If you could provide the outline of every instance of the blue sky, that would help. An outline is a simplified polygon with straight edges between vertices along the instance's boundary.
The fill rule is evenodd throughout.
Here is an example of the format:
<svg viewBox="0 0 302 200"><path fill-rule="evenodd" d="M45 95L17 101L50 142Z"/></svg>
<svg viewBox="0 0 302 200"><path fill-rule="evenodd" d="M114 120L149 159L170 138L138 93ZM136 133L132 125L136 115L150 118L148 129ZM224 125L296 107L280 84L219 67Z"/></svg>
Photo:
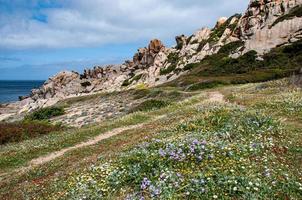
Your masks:
<svg viewBox="0 0 302 200"><path fill-rule="evenodd" d="M174 45L174 36L182 34L190 35L196 30L205 26L212 27L220 16L230 16L236 13L243 13L249 1L247 0L151 0L35 0L0 0L0 80L44 80L62 70L74 70L80 72L85 68L101 65L122 63L125 59L130 59L139 47L146 46L151 38L159 38L168 46Z"/></svg>

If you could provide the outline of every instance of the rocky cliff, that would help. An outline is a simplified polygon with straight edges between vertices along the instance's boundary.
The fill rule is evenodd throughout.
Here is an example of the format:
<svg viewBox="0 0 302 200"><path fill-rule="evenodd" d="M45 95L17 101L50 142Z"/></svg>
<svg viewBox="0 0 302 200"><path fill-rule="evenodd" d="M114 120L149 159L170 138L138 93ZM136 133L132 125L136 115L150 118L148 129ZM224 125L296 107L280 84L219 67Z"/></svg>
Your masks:
<svg viewBox="0 0 302 200"><path fill-rule="evenodd" d="M103 67L97 66L92 69L86 69L82 75L76 72L63 71L47 80L41 88L33 90L29 97L16 104L20 107L21 112L28 111L42 107L51 105L62 99L75 96L89 94L99 92L104 92L129 89L139 86L149 87L158 85L172 80L187 72L186 66L191 63L199 62L209 55L217 53L221 47L229 43L239 41L237 49L231 52L230 57L237 57L244 54L249 51L253 50L257 52L260 60L264 53L275 47L284 45L293 42L302 38L302 0L251 0L249 4L248 8L244 14L236 14L228 18L223 17L219 19L213 29L205 28L200 29L190 36L181 35L176 37L176 47L167 48L160 40L156 39L151 40L148 46L143 48L138 49L133 58L119 65L111 65Z"/></svg>

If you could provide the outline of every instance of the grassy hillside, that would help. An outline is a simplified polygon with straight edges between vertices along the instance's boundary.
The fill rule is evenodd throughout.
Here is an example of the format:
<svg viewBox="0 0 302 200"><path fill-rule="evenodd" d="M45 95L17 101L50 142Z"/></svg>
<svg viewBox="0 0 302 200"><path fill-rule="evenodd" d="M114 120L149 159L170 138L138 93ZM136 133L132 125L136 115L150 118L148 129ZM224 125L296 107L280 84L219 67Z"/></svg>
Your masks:
<svg viewBox="0 0 302 200"><path fill-rule="evenodd" d="M257 59L257 53L253 51L248 52L237 58L230 58L229 54L239 47L243 45L241 42L233 42L226 45L220 49L218 53L207 57L198 63L189 64L183 68L188 71L188 73L166 84L166 86L179 87L183 89L201 89L211 87L215 87L221 85L251 83L271 80L278 79L289 76L300 70L302 61L302 39L290 45L279 47L272 49L269 53L265 54L261 60Z"/></svg>
<svg viewBox="0 0 302 200"><path fill-rule="evenodd" d="M302 145L301 141L302 115L301 109L302 101L301 89L291 85L287 79L270 82L221 87L214 89L198 91L180 102L173 102L164 106L155 106L141 111L128 114L120 119L105 121L99 124L77 130L69 130L17 143L8 144L1 147L1 168L0 193L2 199L125 199L202 199L302 199L301 165L302 159L301 153ZM106 133L106 131L138 124L143 124L140 128L126 130L120 134L102 141L94 145L72 150L62 156L42 165L29 166L29 161L40 156L86 141L97 135ZM150 95L149 91L139 91L140 96ZM25 171L19 170L25 167Z"/></svg>

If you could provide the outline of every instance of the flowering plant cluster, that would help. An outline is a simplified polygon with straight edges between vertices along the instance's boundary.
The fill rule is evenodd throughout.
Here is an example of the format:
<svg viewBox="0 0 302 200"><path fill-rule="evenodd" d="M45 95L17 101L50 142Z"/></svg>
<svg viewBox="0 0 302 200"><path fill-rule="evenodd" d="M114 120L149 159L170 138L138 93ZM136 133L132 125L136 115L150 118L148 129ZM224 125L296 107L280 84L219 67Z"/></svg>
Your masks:
<svg viewBox="0 0 302 200"><path fill-rule="evenodd" d="M280 143L285 144L283 134L285 134L280 123L272 118L258 112L252 112L244 109L231 106L221 105L222 106L198 107L199 114L186 122L182 122L175 128L158 134L157 138L147 141L128 151L122 153L114 160L110 162L103 162L84 173L71 180L69 195L77 199L97 199L119 197L126 199L232 199L256 199L285 198L290 197L294 199L302 198L302 190L301 179L289 169L288 165L278 161L282 155L275 155L274 149L280 148Z"/></svg>

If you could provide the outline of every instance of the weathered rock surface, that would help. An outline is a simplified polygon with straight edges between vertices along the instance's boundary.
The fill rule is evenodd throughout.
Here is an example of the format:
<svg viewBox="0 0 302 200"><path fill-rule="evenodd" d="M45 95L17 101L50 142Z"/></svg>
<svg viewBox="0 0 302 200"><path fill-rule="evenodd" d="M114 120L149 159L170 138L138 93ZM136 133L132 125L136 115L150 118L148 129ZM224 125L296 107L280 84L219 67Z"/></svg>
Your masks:
<svg viewBox="0 0 302 200"><path fill-rule="evenodd" d="M302 0L252 0L247 10L243 16L240 20L238 29L238 37L245 41L245 52L250 50L254 50L261 54L269 51L270 49L280 45L285 44L298 38L302 38L302 17L297 17L289 18L277 23L276 22L279 18L291 12L292 9L302 4Z"/></svg>

